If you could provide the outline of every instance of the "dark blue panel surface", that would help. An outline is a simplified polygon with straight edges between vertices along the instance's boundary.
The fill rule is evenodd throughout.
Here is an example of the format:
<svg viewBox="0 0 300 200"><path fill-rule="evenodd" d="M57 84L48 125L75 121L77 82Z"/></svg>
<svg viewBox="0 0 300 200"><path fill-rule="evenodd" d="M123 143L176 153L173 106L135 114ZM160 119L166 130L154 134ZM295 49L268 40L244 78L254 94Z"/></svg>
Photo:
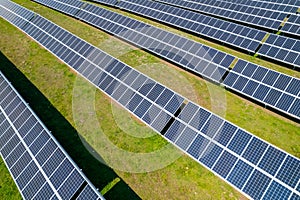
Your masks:
<svg viewBox="0 0 300 200"><path fill-rule="evenodd" d="M213 169L213 170L224 178L226 178L231 169L234 165L237 160L237 157L226 151L223 151L223 153L216 164L215 165Z"/></svg>
<svg viewBox="0 0 300 200"><path fill-rule="evenodd" d="M294 188L299 181L300 177L300 161L288 155L282 166L276 176L276 178L277 178L290 186Z"/></svg>
<svg viewBox="0 0 300 200"><path fill-rule="evenodd" d="M286 154L279 150L271 146L270 145L268 149L266 152L263 157L258 166L260 167L270 174L274 176L282 162L286 155Z"/></svg>
<svg viewBox="0 0 300 200"><path fill-rule="evenodd" d="M243 191L254 199L260 199L264 193L271 181L271 178L263 174L257 170L255 168L255 170L248 181L243 190Z"/></svg>
<svg viewBox="0 0 300 200"><path fill-rule="evenodd" d="M285 187L275 181L272 181L272 182L266 193L263 198L263 199L267 200L272 199L288 199L291 193L292 192Z"/></svg>
<svg viewBox="0 0 300 200"><path fill-rule="evenodd" d="M229 149L240 155L242 153L249 142L252 136L244 131L242 130L238 130L232 139L228 146Z"/></svg>
<svg viewBox="0 0 300 200"><path fill-rule="evenodd" d="M203 154L201 156L199 159L200 163L201 162L208 167L211 168L214 164L221 154L223 150L222 148L217 145L213 143L210 143Z"/></svg>
<svg viewBox="0 0 300 200"><path fill-rule="evenodd" d="M233 170L231 172L227 179L228 181L237 187L237 188L242 189L246 181L249 177L253 169L253 167L252 167L246 163L241 160L239 160L236 165L235 165Z"/></svg>

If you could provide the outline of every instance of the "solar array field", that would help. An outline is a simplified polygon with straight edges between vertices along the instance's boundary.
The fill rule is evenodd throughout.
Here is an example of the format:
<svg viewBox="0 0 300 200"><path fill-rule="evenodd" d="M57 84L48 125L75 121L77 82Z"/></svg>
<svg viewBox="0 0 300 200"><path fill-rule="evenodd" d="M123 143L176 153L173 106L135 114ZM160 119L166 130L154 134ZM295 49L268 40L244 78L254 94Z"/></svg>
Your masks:
<svg viewBox="0 0 300 200"><path fill-rule="evenodd" d="M296 118L300 120L300 114L299 110L300 102L300 88L298 87L300 80L254 64L241 60L234 65L232 71L229 69L235 57L233 56L185 38L138 21L93 5L88 4L81 9L84 3L77 1L56 1L38 0L37 2L42 3L81 20L117 36L168 60L173 62L184 68L210 80L218 83L234 90L246 96Z"/></svg>
<svg viewBox="0 0 300 200"><path fill-rule="evenodd" d="M0 4L1 17L11 23L54 55L145 124L199 163L249 198L254 199L300 199L300 159L265 141L193 102L110 55L38 14L8 0L3 0ZM216 84L234 91L240 95L261 103L297 121L300 117L300 79L264 67L159 28L85 2L66 0L34 0L37 2L83 21L148 51ZM0 116L3 120L0 135L0 147L1 155L9 169L24 199L39 198L39 194L48 194L48 198L72 199L75 194L77 199L96 199L103 198L58 144L28 107L28 113L24 111L27 106L5 78L1 74L0 85L0 93L3 97ZM244 7L245 12L232 21L248 16L267 22L254 24L254 28L244 26L248 21L242 25L212 17L216 11L205 11L188 1L161 1L167 4L144 1L96 1L133 12L170 24L232 45L295 66L300 67L300 40L292 37L270 34L266 41L262 41L268 33L255 28L259 26L277 30L286 15L296 12L297 4L280 5L276 2L266 2L258 8L257 1L240 1L238 6L233 7L237 2L226 3L222 1L201 1L201 4L212 4L215 9L220 7L241 13ZM35 173L22 176L23 169ZM257 10L267 13L271 12L270 16L262 16ZM216 38L217 34L226 36L231 39ZM195 27L202 29L209 28L204 32L199 33ZM186 13L185 17L177 17L180 12ZM41 124L39 131L35 131L37 124ZM173 9L170 4L182 7ZM190 10L203 11L193 14ZM47 169L47 162L52 166ZM221 28L222 24L229 28ZM205 19L198 23L200 18ZM20 157L19 161L13 160Z"/></svg>

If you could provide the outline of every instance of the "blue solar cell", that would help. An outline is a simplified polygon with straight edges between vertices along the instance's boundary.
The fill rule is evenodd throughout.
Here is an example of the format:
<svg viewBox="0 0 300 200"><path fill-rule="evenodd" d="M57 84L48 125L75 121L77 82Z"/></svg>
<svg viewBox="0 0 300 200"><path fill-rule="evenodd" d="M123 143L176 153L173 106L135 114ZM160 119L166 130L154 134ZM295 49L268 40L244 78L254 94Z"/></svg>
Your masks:
<svg viewBox="0 0 300 200"><path fill-rule="evenodd" d="M256 80L261 81L267 72L269 70L265 68L257 68L257 69L254 73L252 77L252 78Z"/></svg>
<svg viewBox="0 0 300 200"><path fill-rule="evenodd" d="M241 160L238 160L237 164L234 167L227 179L228 181L237 187L237 188L242 189L244 185L251 173L253 169L253 167L252 167L246 163Z"/></svg>
<svg viewBox="0 0 300 200"><path fill-rule="evenodd" d="M257 65L250 63L249 62L242 73L244 75L248 77L251 77L255 71L258 67Z"/></svg>
<svg viewBox="0 0 300 200"><path fill-rule="evenodd" d="M176 142L176 143L181 149L186 150L191 144L196 137L197 136L197 132L188 127L186 127L186 128L179 137Z"/></svg>
<svg viewBox="0 0 300 200"><path fill-rule="evenodd" d="M214 136L214 140L218 141L221 144L225 146L227 146L228 143L237 129L235 126L227 122L224 122L223 126L219 129L218 133Z"/></svg>
<svg viewBox="0 0 300 200"><path fill-rule="evenodd" d="M228 68L234 60L235 58L236 57L227 54L226 56L221 63L221 67L222 66L226 68Z"/></svg>
<svg viewBox="0 0 300 200"><path fill-rule="evenodd" d="M278 178L280 180L293 188L295 187L300 178L300 161L288 155L288 156L281 167L276 176L276 178Z"/></svg>
<svg viewBox="0 0 300 200"><path fill-rule="evenodd" d="M227 86L232 87L232 86L235 82L239 76L240 75L238 75L234 73L229 73L226 77L223 83L226 87Z"/></svg>
<svg viewBox="0 0 300 200"><path fill-rule="evenodd" d="M22 193L24 197L24 199L32 199L32 198L39 190L44 184L46 181L44 177L41 172L38 172L30 181L28 185L22 190Z"/></svg>
<svg viewBox="0 0 300 200"><path fill-rule="evenodd" d="M264 153L265 151L268 146L268 144L254 137L253 138L246 149L242 156L254 164L257 164L260 159Z"/></svg>
<svg viewBox="0 0 300 200"><path fill-rule="evenodd" d="M33 200L38 200L43 198L48 199L50 199L53 195L54 193L52 189L48 183L46 183L39 191L34 197Z"/></svg>
<svg viewBox="0 0 300 200"><path fill-rule="evenodd" d="M268 93L270 89L270 88L264 85L259 85L253 96L258 99L262 101L263 101L265 97Z"/></svg>
<svg viewBox="0 0 300 200"><path fill-rule="evenodd" d="M223 150L222 148L215 144L211 142L206 149L204 153L203 153L199 159L200 163L201 162L208 167L211 168L214 164L221 154Z"/></svg>
<svg viewBox="0 0 300 200"><path fill-rule="evenodd" d="M125 85L121 84L120 83L117 89L116 87L116 89L112 94L111 96L116 100L118 100L123 94L125 90L126 92L127 87Z"/></svg>
<svg viewBox="0 0 300 200"><path fill-rule="evenodd" d="M280 49L276 56L274 57L279 60L284 61L284 60L287 55L289 51L284 49Z"/></svg>
<svg viewBox="0 0 300 200"><path fill-rule="evenodd" d="M281 97L278 101L276 105L276 107L277 107L282 110L287 111L288 111L289 107L291 106L295 98L290 95L283 93Z"/></svg>
<svg viewBox="0 0 300 200"><path fill-rule="evenodd" d="M294 52L292 52L290 51L287 55L284 60L289 63L293 63L297 58L298 54Z"/></svg>
<svg viewBox="0 0 300 200"><path fill-rule="evenodd" d="M53 174L52 176L51 174L50 180L55 188L56 189L58 189L68 176L68 175L73 171L74 167L69 160L64 160Z"/></svg>
<svg viewBox="0 0 300 200"><path fill-rule="evenodd" d="M58 192L62 198L63 199L71 199L72 197L80 187L83 183L84 182L84 178L81 176L77 170L74 170L59 189Z"/></svg>
<svg viewBox="0 0 300 200"><path fill-rule="evenodd" d="M287 86L289 82L290 82L292 78L283 74L280 74L280 75L274 85L274 87L275 87L279 89L284 90Z"/></svg>
<svg viewBox="0 0 300 200"><path fill-rule="evenodd" d="M274 84L279 75L279 73L274 71L269 70L265 77L264 78L262 82L271 86Z"/></svg>
<svg viewBox="0 0 300 200"><path fill-rule="evenodd" d="M182 97L176 94L170 99L170 100L166 106L165 107L166 110L173 114L176 113L182 104L184 100Z"/></svg>
<svg viewBox="0 0 300 200"><path fill-rule="evenodd" d="M213 170L224 178L226 178L228 174L234 165L237 160L237 157L236 157L230 153L226 151L223 151L223 153L215 165L213 169Z"/></svg>
<svg viewBox="0 0 300 200"><path fill-rule="evenodd" d="M145 114L142 119L145 122L150 125L155 119L158 115L160 113L161 109L160 109L156 106L155 105L151 105L151 106L147 112Z"/></svg>
<svg viewBox="0 0 300 200"><path fill-rule="evenodd" d="M282 94L283 93L279 91L274 89L271 89L268 94L264 100L264 102L265 102L274 106L276 105L276 103L281 96Z"/></svg>
<svg viewBox="0 0 300 200"><path fill-rule="evenodd" d="M97 199L98 197L98 196L92 188L88 185L87 185L78 196L77 199L78 200L94 199Z"/></svg>
<svg viewBox="0 0 300 200"><path fill-rule="evenodd" d="M247 145L250 140L250 139L252 136L244 131L242 130L238 130L232 139L228 146L229 149L240 155L243 151Z"/></svg>
<svg viewBox="0 0 300 200"><path fill-rule="evenodd" d="M50 177L50 176L56 169L59 165L65 158L65 157L61 150L59 149L58 148L55 152L47 161L43 166L44 167L42 167L47 176Z"/></svg>
<svg viewBox="0 0 300 200"><path fill-rule="evenodd" d="M179 115L180 116L178 116L180 120L181 118L184 122L188 123L192 118L198 109L199 107L196 105L190 102L183 108L183 109Z"/></svg>
<svg viewBox="0 0 300 200"><path fill-rule="evenodd" d="M26 186L36 173L37 173L38 169L37 165L32 161L31 161L17 178L16 177L16 182L18 186L20 189L21 190Z"/></svg>
<svg viewBox="0 0 300 200"><path fill-rule="evenodd" d="M248 181L243 190L243 191L254 199L261 199L261 198L271 181L271 178L267 176L255 169L255 170Z"/></svg>
<svg viewBox="0 0 300 200"><path fill-rule="evenodd" d="M20 142L6 158L5 157L6 163L9 169L16 161L17 161L26 150L23 144L21 143Z"/></svg>
<svg viewBox="0 0 300 200"><path fill-rule="evenodd" d="M261 168L270 174L274 176L281 164L286 155L286 154L279 150L271 146L269 146L269 147L259 164L260 169Z"/></svg>
<svg viewBox="0 0 300 200"><path fill-rule="evenodd" d="M195 158L198 159L199 157L203 152L207 146L209 142L209 140L198 134L194 141L193 142L188 149L187 152Z"/></svg>
<svg viewBox="0 0 300 200"><path fill-rule="evenodd" d="M201 129L201 133L202 132L212 138L214 137L214 136L220 128L222 125L224 121L224 120L220 118L215 115L211 115L211 116L207 121L203 128Z"/></svg>
<svg viewBox="0 0 300 200"><path fill-rule="evenodd" d="M155 82L151 80L148 81L148 80L142 85L144 86L141 86L138 90L141 94L146 96L152 88L153 86L154 88Z"/></svg>
<svg viewBox="0 0 300 200"><path fill-rule="evenodd" d="M239 91L242 91L245 86L247 83L249 79L245 78L246 77L239 76L239 77L234 84L233 87L234 88Z"/></svg>
<svg viewBox="0 0 300 200"><path fill-rule="evenodd" d="M134 91L128 88L123 94L118 101L118 102L124 106L128 105L127 104L131 99L134 95L135 93Z"/></svg>
<svg viewBox="0 0 300 200"><path fill-rule="evenodd" d="M10 170L14 178L17 178L25 168L30 162L32 159L29 153L27 152L25 152L20 158L12 167Z"/></svg>
<svg viewBox="0 0 300 200"><path fill-rule="evenodd" d="M163 86L159 84L155 84L155 85L147 95L147 96L150 100L155 101L162 92L164 89L164 87Z"/></svg>
<svg viewBox="0 0 300 200"><path fill-rule="evenodd" d="M185 127L185 125L177 120L175 120L172 124L168 130L165 135L165 137L174 142L175 142L184 129Z"/></svg>
<svg viewBox="0 0 300 200"><path fill-rule="evenodd" d="M129 110L133 112L141 102L143 99L143 97L136 93L137 94L133 94L135 95L131 98L126 106Z"/></svg>
<svg viewBox="0 0 300 200"><path fill-rule="evenodd" d="M262 45L258 52L259 54L266 55L270 48L270 45L265 44L263 45Z"/></svg>
<svg viewBox="0 0 300 200"><path fill-rule="evenodd" d="M295 100L291 106L289 110L289 113L294 114L296 116L300 117L300 99L295 99Z"/></svg>
<svg viewBox="0 0 300 200"><path fill-rule="evenodd" d="M300 196L295 193L294 192L290 199L291 200L300 200Z"/></svg>
<svg viewBox="0 0 300 200"><path fill-rule="evenodd" d="M220 82L220 81L225 74L226 72L226 70L222 68L218 67L213 73L211 76L212 79L218 81L216 82Z"/></svg>
<svg viewBox="0 0 300 200"><path fill-rule="evenodd" d="M36 155L47 142L50 138L49 134L47 132L43 131L42 132L36 139L29 147L30 149L34 156L35 155Z"/></svg>
<svg viewBox="0 0 300 200"><path fill-rule="evenodd" d="M17 145L19 142L20 144L20 140L19 138L15 133L9 140L4 142L6 144L3 146L1 146L1 153L3 158L6 158L10 153Z"/></svg>
<svg viewBox="0 0 300 200"><path fill-rule="evenodd" d="M300 80L298 79L292 79L287 88L286 87L286 92L288 92L297 96L299 93L300 95Z"/></svg>
<svg viewBox="0 0 300 200"><path fill-rule="evenodd" d="M207 67L206 67L202 73L208 77L211 77L214 71L218 68L215 64L209 63Z"/></svg>
<svg viewBox="0 0 300 200"><path fill-rule="evenodd" d="M139 118L143 118L142 117L150 107L152 105L148 100L144 99L142 101L134 111L134 112Z"/></svg>
<svg viewBox="0 0 300 200"><path fill-rule="evenodd" d="M152 127L159 132L162 132L166 126L169 122L171 118L171 116L165 112L161 111L163 112L160 112L158 116L156 118L151 124Z"/></svg>
<svg viewBox="0 0 300 200"><path fill-rule="evenodd" d="M263 198L263 199L267 200L272 199L288 199L291 193L291 191L277 182L276 181L272 181L272 182L266 193Z"/></svg>
<svg viewBox="0 0 300 200"><path fill-rule="evenodd" d="M252 96L259 84L260 83L254 82L256 81L249 80L246 85L242 91L251 96Z"/></svg>
<svg viewBox="0 0 300 200"><path fill-rule="evenodd" d="M4 130L5 132L2 133L1 131L1 133L0 148L1 146L0 150L14 135L15 137L15 133L13 129L10 125L9 122L5 121L7 122L4 122L0 128L1 128L0 130Z"/></svg>
<svg viewBox="0 0 300 200"><path fill-rule="evenodd" d="M130 85L132 84L139 74L136 70L131 70L131 71L126 77L123 81L125 84Z"/></svg>

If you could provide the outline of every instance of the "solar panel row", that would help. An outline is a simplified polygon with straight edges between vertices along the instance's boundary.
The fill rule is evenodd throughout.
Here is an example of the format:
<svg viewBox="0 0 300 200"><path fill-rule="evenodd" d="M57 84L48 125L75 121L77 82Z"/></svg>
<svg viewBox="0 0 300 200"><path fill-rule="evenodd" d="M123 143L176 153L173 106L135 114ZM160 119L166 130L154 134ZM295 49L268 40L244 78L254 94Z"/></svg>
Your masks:
<svg viewBox="0 0 300 200"><path fill-rule="evenodd" d="M296 13L297 10L300 5L299 1L289 0L279 0L277 3L275 0L271 1L267 0L230 0L226 1L222 0L217 0L220 1L234 3L240 5L246 5L250 7L257 8L263 8L269 10L275 10L286 13ZM196 2L208 4L212 4L213 0L199 0Z"/></svg>
<svg viewBox="0 0 300 200"><path fill-rule="evenodd" d="M276 4L283 5L290 5L298 7L300 6L300 2L299 1L289 0L262 0L260 1L268 2L272 2Z"/></svg>
<svg viewBox="0 0 300 200"><path fill-rule="evenodd" d="M127 1L121 0L116 6L123 9L136 13L140 14L147 17L184 29L200 35L203 35L216 40L250 52L254 53L255 51L266 34L266 32L222 20L213 17L207 16L194 12L152 1L134 0L136 1Z"/></svg>
<svg viewBox="0 0 300 200"><path fill-rule="evenodd" d="M187 105L182 104L184 98L176 94L167 88L117 60L47 20L37 14L32 20L24 20L27 24L18 24L18 27L70 66L81 74L101 90L121 104L129 111L157 131L162 130L165 126L165 121L172 117L174 120L166 132L164 137L186 152L213 172L250 197L255 199L268 198L278 199L281 197L300 197L300 192L298 187L300 178L300 160L284 152L234 125L187 100ZM161 90L170 92L176 96L176 105L180 104L183 108L179 113L178 117L171 114L166 105L171 103L159 105L158 100L163 96L161 92L158 98L156 92ZM79 44L81 48L76 50L76 46L71 48L72 43ZM39 21L42 21L43 27L35 26ZM65 37L63 38L58 37L54 34L58 32ZM47 45L49 39L51 44L55 45L58 49ZM72 57L77 57L77 62L71 62ZM10 12L16 20L21 18ZM59 49L69 52L67 54L61 53ZM171 101L175 98L168 98L167 101ZM141 84L144 79L147 83ZM80 50L85 47L88 47L83 51ZM70 61L68 55L72 55ZM136 101L140 105L135 105ZM173 107L178 110L177 106ZM56 30L51 32L48 30ZM157 89L152 89L156 86Z"/></svg>
<svg viewBox="0 0 300 200"><path fill-rule="evenodd" d="M258 54L269 58L277 60L277 61L285 63L295 67L300 68L300 40L289 38L287 37L274 34L270 34L270 35L266 41L261 47L258 52Z"/></svg>
<svg viewBox="0 0 300 200"><path fill-rule="evenodd" d="M214 1L201 3L187 0L157 0L157 1L193 10L198 11L220 17L236 21L239 23L241 22L260 27L277 31L283 21L288 14L273 10L268 10L261 8L256 8L250 7L246 5L238 5L234 3L222 1Z"/></svg>
<svg viewBox="0 0 300 200"><path fill-rule="evenodd" d="M77 191L80 195L93 195L95 199L103 199L99 193L78 168L41 122L0 71L0 153L8 168L24 200L25 199L74 199L78 196L74 195ZM90 189L87 191L80 191L83 186ZM3 9L0 9L2 14Z"/></svg>
<svg viewBox="0 0 300 200"><path fill-rule="evenodd" d="M260 67L260 66L247 62L243 60L239 59L231 72L226 77L223 83L225 86L245 95L252 98L257 100L276 109L283 110L299 118L300 114L300 80L279 73L275 71Z"/></svg>
<svg viewBox="0 0 300 200"><path fill-rule="evenodd" d="M234 57L213 49L208 49L207 47L195 42L146 24L138 21L90 4L86 4L74 17L78 18L82 21L88 22L94 26L107 31L152 52L176 63L181 66L209 79L221 84L222 78L229 81L223 81L223 85L245 95L243 91L238 90L237 88L243 88L250 78L238 72L226 78L224 76L230 64L233 61ZM280 101L280 105L283 104L285 106L290 105L292 99L297 109L299 99L298 94L289 94L283 90L288 87L289 82L283 82L279 79L282 88L275 88L279 95L287 95L292 97L288 99L283 97ZM251 95L247 94L247 96L258 101L296 118L300 119L300 113L296 110L288 110L280 106L276 106L258 95ZM76 1L71 2L63 0L55 0L57 6L53 7L48 4L48 0L38 0L38 2L48 6L59 10L64 13L63 8L67 5L74 9L78 9L78 7L74 6ZM260 76L268 78L269 69L255 65ZM235 84L241 84L237 87L232 87L231 82L240 75L243 77L243 82L239 81ZM261 84L270 90L275 82L265 81ZM294 82L299 82L299 80L292 77L288 78ZM270 72L280 75L285 75L274 71ZM260 84L261 80L255 80L256 84ZM248 63L250 67L255 64ZM213 62L220 65L216 66ZM253 87L254 91L257 88ZM211 63L208 62L212 59Z"/></svg>
<svg viewBox="0 0 300 200"><path fill-rule="evenodd" d="M298 15L291 15L288 20L284 25L281 30L282 32L291 34L296 35L299 37L300 35L300 16Z"/></svg>

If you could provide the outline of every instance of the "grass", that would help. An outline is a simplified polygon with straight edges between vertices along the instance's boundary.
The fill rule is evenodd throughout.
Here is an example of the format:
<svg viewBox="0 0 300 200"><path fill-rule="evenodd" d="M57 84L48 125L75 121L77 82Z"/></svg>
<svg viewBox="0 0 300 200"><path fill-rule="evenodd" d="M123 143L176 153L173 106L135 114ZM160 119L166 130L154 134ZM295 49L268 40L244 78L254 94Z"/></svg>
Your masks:
<svg viewBox="0 0 300 200"><path fill-rule="evenodd" d="M109 199L117 199L125 194L124 199L130 199L137 198L130 188L142 199L243 199L244 197L210 172L187 156L183 155L159 136L138 121L104 95L73 72L66 66L49 53L5 21L1 19L0 29L1 43L1 52L11 61L13 66L1 65L1 70L5 70L10 79L20 85L18 89L42 119L67 151L83 170L91 181L101 190L118 177L122 180L109 190L105 197ZM115 56L151 77L163 83L197 103L225 117L236 124L276 145L294 155L300 158L300 144L299 125L237 96L219 87L166 63L151 55L126 44L94 28L32 2L18 0L17 2L39 13L82 38ZM115 169L116 174L91 157L82 145L77 133L88 142L101 156L104 161ZM23 77L24 81L15 81L14 76L18 71ZM33 102L40 102L43 96L45 103L39 104ZM297 72L278 67L288 71L297 75ZM12 196L6 195L2 199L8 199ZM29 87L27 82L31 83L35 88ZM16 187L10 191L17 192ZM266 63L257 58L258 62ZM11 190L5 189L6 193ZM27 91L34 91L33 94ZM38 93L39 98L35 97Z"/></svg>
<svg viewBox="0 0 300 200"><path fill-rule="evenodd" d="M0 199L21 199L21 196L14 182L11 177L9 172L6 167L4 162L0 156Z"/></svg>

